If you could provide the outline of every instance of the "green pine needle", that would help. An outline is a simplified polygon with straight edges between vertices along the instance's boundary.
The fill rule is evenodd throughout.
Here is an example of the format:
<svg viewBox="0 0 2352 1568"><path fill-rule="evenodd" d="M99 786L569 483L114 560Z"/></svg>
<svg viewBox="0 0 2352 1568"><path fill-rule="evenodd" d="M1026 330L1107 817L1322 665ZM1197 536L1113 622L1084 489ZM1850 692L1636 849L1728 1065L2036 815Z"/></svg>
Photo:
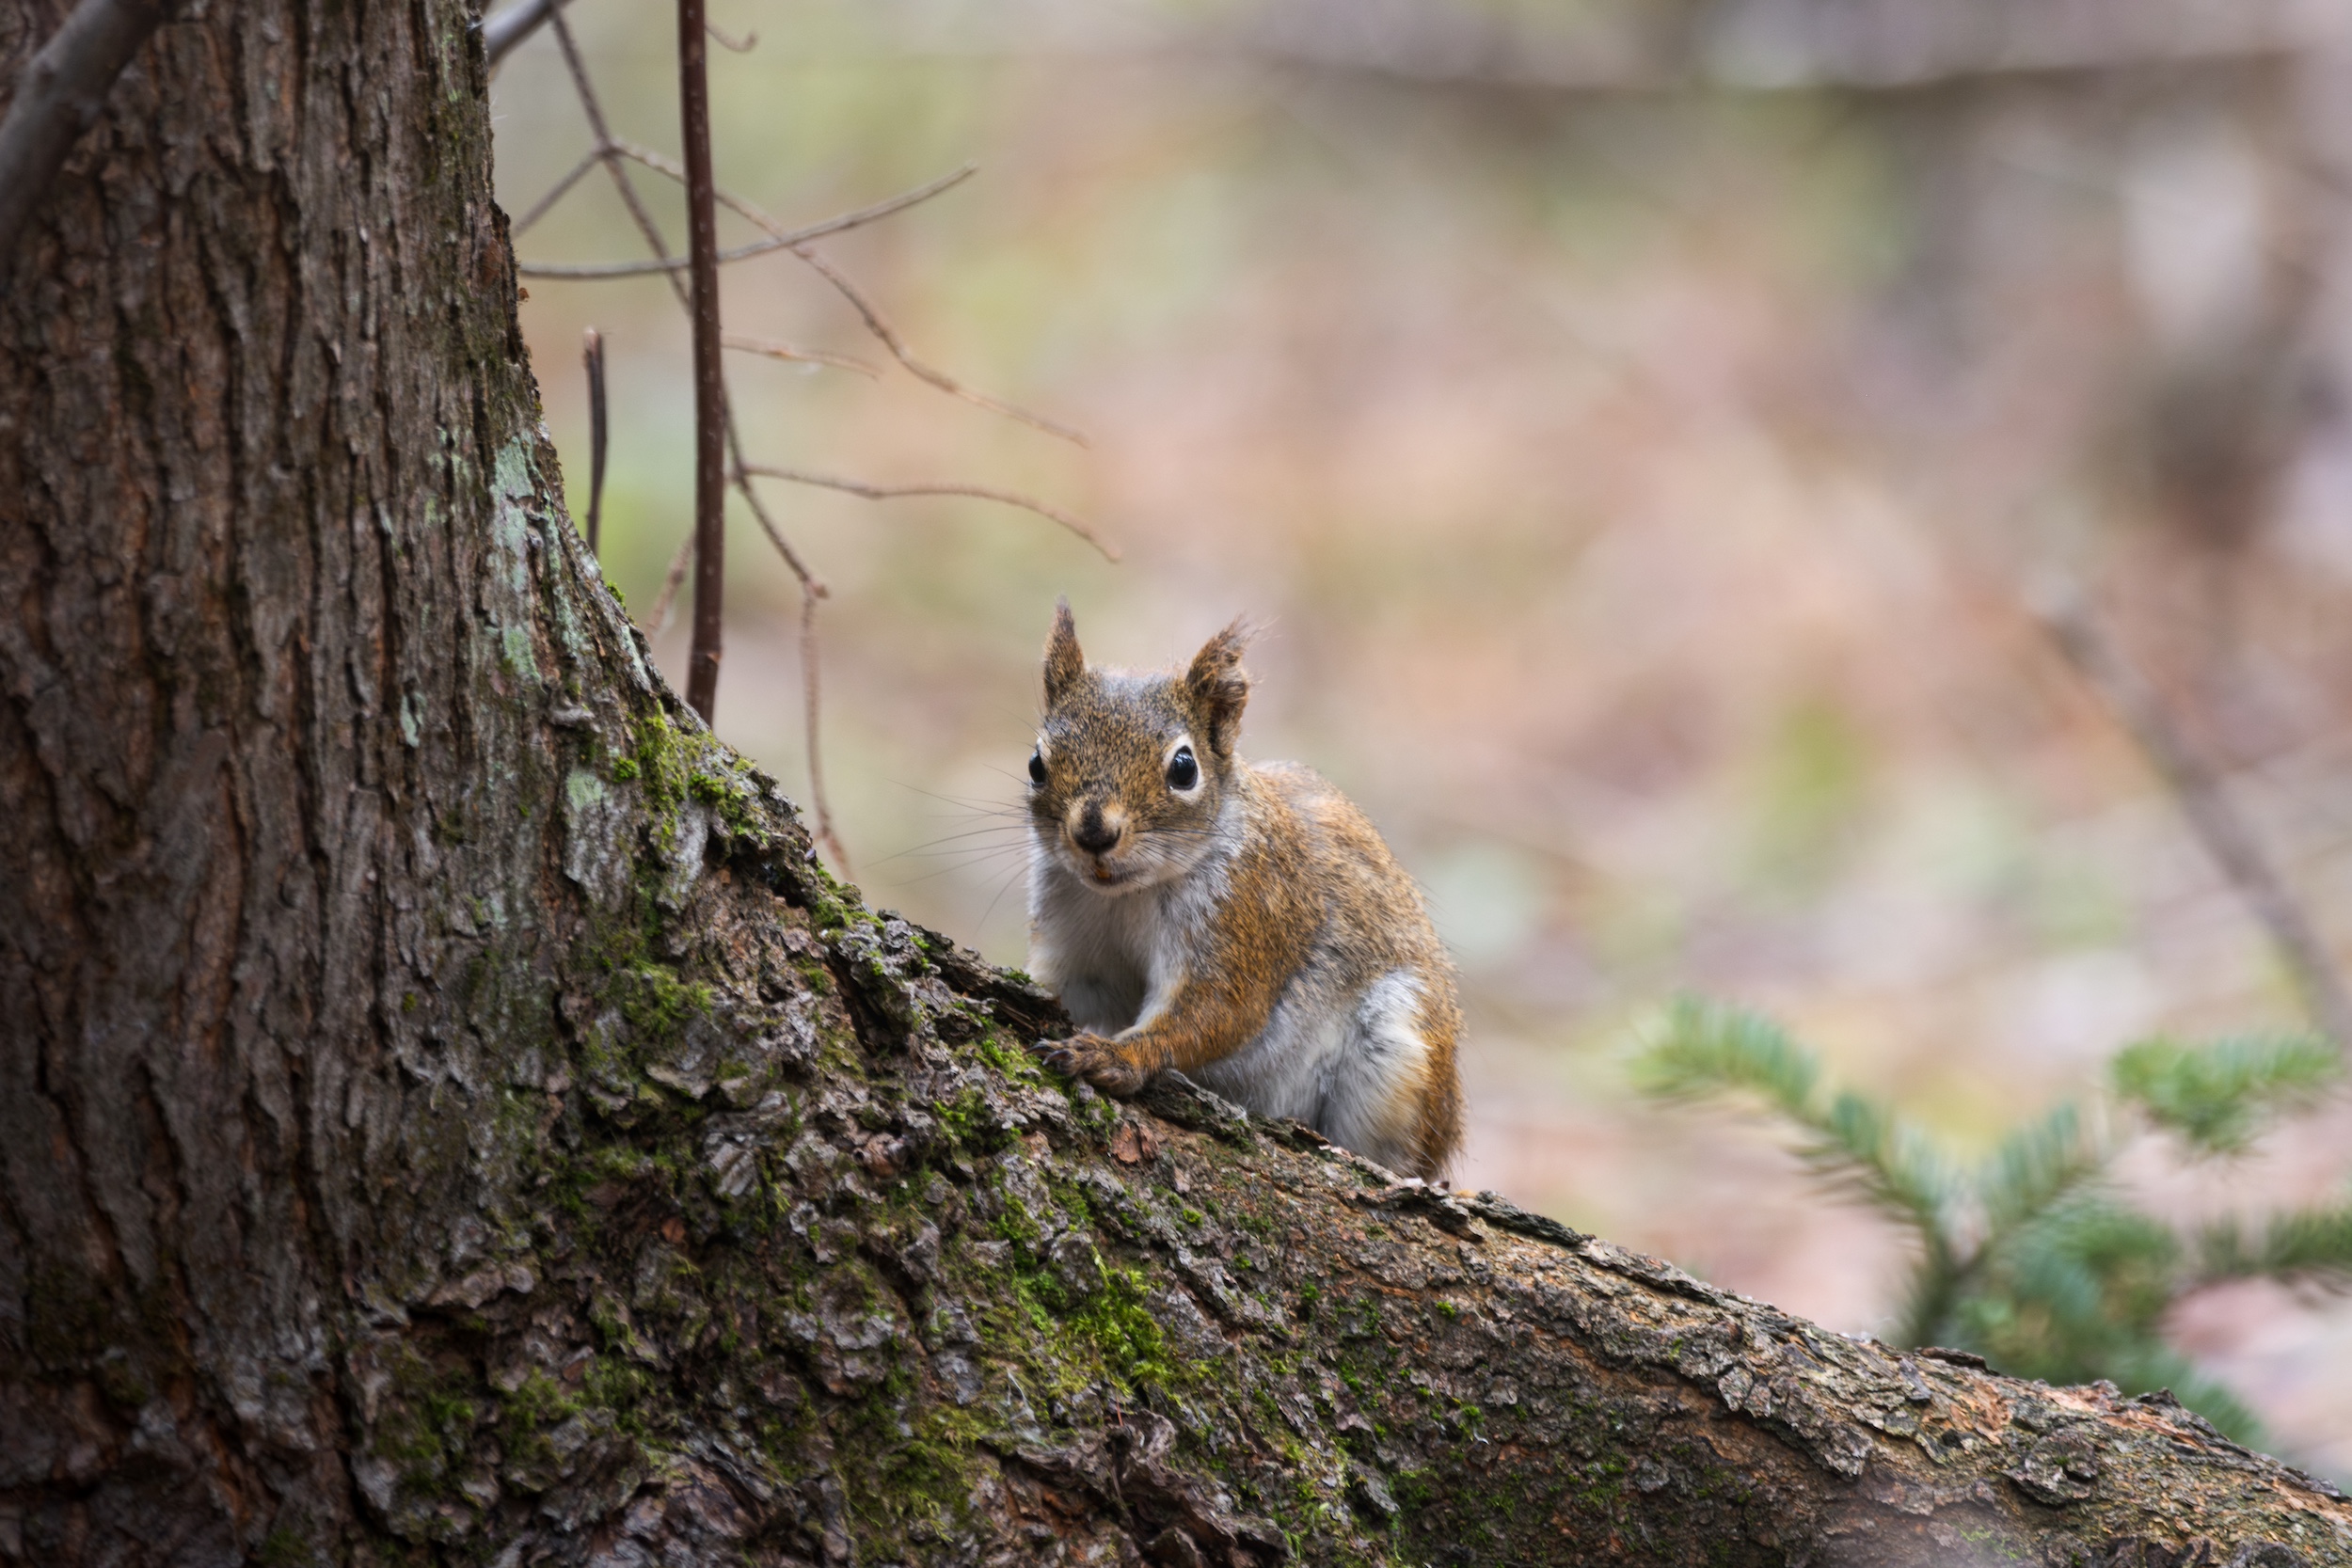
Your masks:
<svg viewBox="0 0 2352 1568"><path fill-rule="evenodd" d="M2194 1154L2218 1155L2242 1153L2277 1112L2312 1102L2342 1072L2335 1046L2314 1036L2258 1036L2229 1038L2192 1048L2160 1037L2136 1043L2119 1053L2109 1066L2116 1095L2139 1107L2154 1124L2176 1134Z"/></svg>
<svg viewBox="0 0 2352 1568"><path fill-rule="evenodd" d="M1772 1021L1743 1009L1714 1006L1688 996L1677 999L1661 1023L1648 1030L1633 1067L1637 1086L1655 1098L1688 1101L1740 1090L1756 1093L1786 1116L1809 1122L1820 1067L1811 1053L1794 1042Z"/></svg>
<svg viewBox="0 0 2352 1568"><path fill-rule="evenodd" d="M2073 1103L2061 1103L2036 1121L2011 1131L1979 1172L1977 1189L1990 1227L1996 1233L2034 1219L2098 1178L2106 1169L2111 1152L2084 1126L2081 1114Z"/></svg>
<svg viewBox="0 0 2352 1568"><path fill-rule="evenodd" d="M2352 1203L2339 1208L2290 1211L2270 1215L2257 1239L2249 1243L2236 1220L2231 1218L2209 1225L2197 1237L2201 1283L2232 1278L2263 1277L2315 1284L2337 1291L2352 1290Z"/></svg>
<svg viewBox="0 0 2352 1568"><path fill-rule="evenodd" d="M1800 1154L1809 1167L1917 1230L1931 1255L1947 1258L1947 1212L1959 1185L1951 1169L1928 1142L1899 1122L1887 1109L1851 1091L1823 1103L1817 1092L1821 1075L1817 1058L1768 1018L1743 1009L1716 1006L1687 997L1677 1000L1662 1022L1649 1030L1632 1065L1637 1085L1661 1100L1690 1101L1733 1093L1753 1093L1802 1133Z"/></svg>
<svg viewBox="0 0 2352 1568"><path fill-rule="evenodd" d="M2005 1371L2067 1385L2108 1378L2131 1394L2166 1386L2233 1437L2252 1443L2260 1431L2246 1408L2164 1341L2162 1320L2184 1294L2223 1278L2273 1277L2352 1291L2352 1205L2275 1213L2249 1233L2229 1221L2188 1237L2123 1203L2106 1182L2117 1144L2102 1131L2106 1118L2064 1103L2012 1132L1966 1179L1888 1107L1854 1093L1828 1091L1817 1058L1767 1017L1684 997L1646 1032L1633 1067L1638 1085L1652 1097L1683 1101L1734 1094L1753 1096L1798 1132L1806 1164L1914 1228L1923 1243L1909 1282L1900 1333L1911 1344L1947 1343L1977 1351ZM2113 1092L2200 1156L2240 1152L2279 1112L2313 1101L2341 1072L2335 1048L2311 1037L2257 1037L2192 1047L2158 1037L2131 1046L2109 1064Z"/></svg>

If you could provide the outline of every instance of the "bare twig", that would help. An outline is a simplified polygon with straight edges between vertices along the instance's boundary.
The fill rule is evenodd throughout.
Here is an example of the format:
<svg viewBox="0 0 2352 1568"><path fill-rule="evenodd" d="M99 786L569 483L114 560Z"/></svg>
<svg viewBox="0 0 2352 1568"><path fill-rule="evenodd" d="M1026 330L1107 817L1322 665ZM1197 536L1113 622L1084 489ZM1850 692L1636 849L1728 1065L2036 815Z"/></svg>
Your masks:
<svg viewBox="0 0 2352 1568"><path fill-rule="evenodd" d="M815 835L826 846L845 879L851 879L853 872L845 849L834 829L824 787L819 735L820 688L816 617L818 595L804 585L801 634L801 651L803 665L805 745L809 761L812 804L816 816Z"/></svg>
<svg viewBox="0 0 2352 1568"><path fill-rule="evenodd" d="M820 691L816 618L818 601L829 596L829 587L810 571L778 527L750 481L751 475L739 459L731 476L749 510L801 586L803 596L801 647L803 668L804 742L808 762L814 835L828 850L844 879L852 876L850 861L834 825L825 786L820 740ZM730 410L729 439L739 447Z"/></svg>
<svg viewBox="0 0 2352 1568"><path fill-rule="evenodd" d="M941 194L977 172L975 166L967 166L935 181L874 204L790 230L779 230L761 240L720 253L720 261L730 262L787 248L877 221ZM690 265L689 260L658 252L662 259L650 261L575 264L519 262L516 270L525 277L591 279L686 272ZM612 142L611 150L665 173L676 166L647 152ZM731 198L726 204L739 212L744 208Z"/></svg>
<svg viewBox="0 0 2352 1568"><path fill-rule="evenodd" d="M715 192L709 125L706 0L677 0L682 138L687 172L696 442L694 613L688 673L688 702L708 725L714 722L723 632L727 400L723 379Z"/></svg>
<svg viewBox="0 0 2352 1568"><path fill-rule="evenodd" d="M690 526L666 568L663 585L655 601L645 628L649 635L658 635L668 627L676 594L692 562L695 538L694 530Z"/></svg>
<svg viewBox="0 0 2352 1568"><path fill-rule="evenodd" d="M674 257L627 172L630 161L688 183L699 243L701 219L722 202L767 231L765 242L710 257L714 282L716 263L790 247L851 300L871 330L912 372L941 389L1084 444L1078 433L972 391L913 356L885 318L850 281L811 253L796 249L811 241L886 217L950 188L976 172L971 166L884 201L793 230L707 180L658 154L614 138L573 37L559 8L547 8L596 146L525 217L534 223L596 163L604 164L638 230L659 261L580 266L523 265L524 276L589 278L662 274L696 325L698 410L705 386L701 298L715 298L715 289L701 290L703 249L691 244L687 260ZM751 483L757 470L744 463L739 428L726 397L723 372L715 372L727 476L802 588L804 719L814 832L846 878L850 863L832 820L823 775L820 732L821 696L816 610L829 591L798 556ZM1115 561L1118 555L1077 519L1018 493L967 485L872 486L771 468L767 473L880 498L898 494L963 494L1024 507L1069 527ZM704 463L698 461L697 525L679 544L652 610L651 630L663 630L691 562L695 568L699 650L702 606L720 597L703 587L720 553L698 548L703 528ZM879 373L862 361L766 341L718 335L721 346ZM696 657L690 662L690 703L695 699L692 680L704 666ZM707 431L698 420L698 460L707 456ZM688 24L687 0L680 0L681 55ZM709 28L705 16L702 30L732 47L734 41ZM679 275L689 269L698 274L693 289ZM696 139L689 130L690 164ZM707 160L707 123L701 151ZM698 183L708 193L697 203Z"/></svg>
<svg viewBox="0 0 2352 1568"><path fill-rule="evenodd" d="M820 699L816 616L818 601L829 596L829 589L798 556L749 483L749 474L739 468L733 477L753 515L799 583L803 594L801 649L803 664L804 741L809 761L812 832L830 853L844 879L851 875L850 859L834 825L824 782L819 725ZM666 625L670 609L693 555L694 536L690 530L670 563L663 588L653 608L653 626L657 631Z"/></svg>
<svg viewBox="0 0 2352 1568"><path fill-rule="evenodd" d="M709 36L729 51L738 54L749 54L756 45L759 36L755 32L746 33L739 39L724 31L706 19L706 28Z"/></svg>
<svg viewBox="0 0 2352 1568"><path fill-rule="evenodd" d="M586 329L583 355L589 388L591 434L591 483L586 536L591 554L598 552L601 504L608 449L608 410L603 343L600 333L593 327Z"/></svg>
<svg viewBox="0 0 2352 1568"><path fill-rule="evenodd" d="M604 163L626 207L645 243L658 255L666 255L667 244L638 193L624 162L633 150L614 138L569 28L559 10L551 16L563 55L596 144L596 158ZM738 485L806 586L815 581L801 566L739 475L742 447L730 404L726 405L724 424L728 459L739 474ZM653 617L654 631L666 626L669 608L693 552L691 531L675 555ZM969 166L945 180L898 199L903 206L973 173ZM691 317L693 308L689 289L674 271L667 271L667 280L675 297ZM814 583L818 597L827 592L821 583Z"/></svg>
<svg viewBox="0 0 2352 1568"><path fill-rule="evenodd" d="M740 438L731 404L723 399L722 409L732 479L761 528L801 584L803 601L802 638L805 729L815 836L828 847L844 878L850 874L849 858L833 825L824 784L818 729L819 699L815 618L817 602L828 595L827 586L808 570L778 528L742 469ZM630 216L654 255L667 257L667 245L636 191L573 38L559 10L550 13L566 66L596 142L595 160L604 163ZM674 554L651 615L651 629L658 634L665 626L690 563L697 558L695 530L690 531ZM969 166L931 185L834 222L842 228L885 214L944 190L975 172ZM674 268L662 269L675 297L692 314L691 296Z"/></svg>
<svg viewBox="0 0 2352 1568"><path fill-rule="evenodd" d="M723 338L723 347L787 361L819 364L855 372L878 379L882 372L880 368L850 356L762 339L729 333Z"/></svg>
<svg viewBox="0 0 2352 1568"><path fill-rule="evenodd" d="M804 243L791 245L792 252L824 277L853 306L867 326L911 373L946 392L1083 447L1090 443L1082 432L977 391L917 358L877 307L844 276Z"/></svg>
<svg viewBox="0 0 2352 1568"><path fill-rule="evenodd" d="M667 257L667 243L635 189L622 162L611 155L616 144L566 21L559 9L548 12L559 44L596 145L596 155L608 169L625 207L643 238L657 256ZM669 269L668 282L682 307L691 309L687 285L675 275L678 269Z"/></svg>
<svg viewBox="0 0 2352 1568"><path fill-rule="evenodd" d="M816 616L818 601L830 595L828 586L808 569L774 521L752 484L747 471L739 464L732 477L752 514L800 584L803 595L801 647L803 669L804 743L808 761L814 836L827 848L843 879L852 876L851 863L834 827L826 792L820 740L820 689Z"/></svg>
<svg viewBox="0 0 2352 1568"><path fill-rule="evenodd" d="M766 535L799 582L804 593L818 598L829 597L830 588L811 571L789 543L749 482L746 470L739 466L730 477Z"/></svg>
<svg viewBox="0 0 2352 1568"><path fill-rule="evenodd" d="M103 111L114 83L150 36L165 22L172 8L164 0L83 0L21 71L0 132L0 261L9 255L25 222L45 195L77 141Z"/></svg>
<svg viewBox="0 0 2352 1568"><path fill-rule="evenodd" d="M2346 1049L2352 1049L2352 1003L2312 921L2265 856L2213 769L2188 742L2153 689L2103 634L2086 607L2071 595L2036 608L2039 619L2058 648L2134 738L2167 786L2193 832L2265 932L2315 1024Z"/></svg>
<svg viewBox="0 0 2352 1568"><path fill-rule="evenodd" d="M925 198L951 187L976 170L977 166L968 165L930 184L869 207L824 222L833 223L848 218L866 223L903 209L896 204L902 200ZM682 184L688 180L684 166L655 150L632 142L617 141L603 150L605 155L625 158ZM796 243L797 230L788 230L773 215L722 187L714 191L715 201L747 219L773 238L787 244Z"/></svg>
<svg viewBox="0 0 2352 1568"><path fill-rule="evenodd" d="M548 20L563 0L522 0L482 23L483 40L489 63L494 67Z"/></svg>
<svg viewBox="0 0 2352 1568"><path fill-rule="evenodd" d="M585 156L521 216L510 223L510 236L517 236L540 220L576 183L609 155L603 148L593 150Z"/></svg>
<svg viewBox="0 0 2352 1568"><path fill-rule="evenodd" d="M746 473L801 484L829 488L873 500L929 496L971 497L1022 508L1056 522L1089 543L1112 562L1120 559L1118 549L1099 537L1083 519L1023 493L990 486L957 483L926 483L881 484L768 465L752 465L741 470Z"/></svg>
<svg viewBox="0 0 2352 1568"><path fill-rule="evenodd" d="M716 199L769 234L768 248L786 247L832 284L857 311L870 331L911 373L942 390L1084 447L1089 443L1083 432L979 392L916 357L883 312L852 281L807 245L823 224L792 230L755 206L723 190L714 193ZM967 167L901 198L830 220L833 232L872 221L951 186L973 171ZM609 150L681 182L686 173L677 164L649 150L628 143L613 143ZM608 270L590 273L573 269L554 275L573 277L620 276ZM724 261L758 253L760 244L725 253ZM530 276L551 275L523 267Z"/></svg>

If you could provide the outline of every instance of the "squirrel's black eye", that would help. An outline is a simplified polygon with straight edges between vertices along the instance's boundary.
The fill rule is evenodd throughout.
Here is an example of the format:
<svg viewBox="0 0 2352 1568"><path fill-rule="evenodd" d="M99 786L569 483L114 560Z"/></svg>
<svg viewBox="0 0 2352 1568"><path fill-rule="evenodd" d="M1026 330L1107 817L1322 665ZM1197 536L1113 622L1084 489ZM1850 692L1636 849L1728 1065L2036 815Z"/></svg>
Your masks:
<svg viewBox="0 0 2352 1568"><path fill-rule="evenodd" d="M1199 768L1190 746L1180 746L1173 754L1168 768L1168 780L1171 789L1187 790L1195 786L1199 781Z"/></svg>
<svg viewBox="0 0 2352 1568"><path fill-rule="evenodd" d="M1041 751L1034 751L1027 766L1028 775L1033 784L1042 785L1047 782L1047 769L1041 756Z"/></svg>

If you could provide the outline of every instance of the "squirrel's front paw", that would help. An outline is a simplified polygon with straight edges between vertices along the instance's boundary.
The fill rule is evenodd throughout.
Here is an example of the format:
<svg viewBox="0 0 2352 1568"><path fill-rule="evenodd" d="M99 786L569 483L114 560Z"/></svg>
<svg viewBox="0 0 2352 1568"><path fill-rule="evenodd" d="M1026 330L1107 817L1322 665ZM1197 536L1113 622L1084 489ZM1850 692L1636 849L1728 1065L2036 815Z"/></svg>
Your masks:
<svg viewBox="0 0 2352 1568"><path fill-rule="evenodd" d="M1071 1076L1081 1078L1105 1093L1125 1098L1139 1091L1150 1075L1133 1063L1113 1041L1090 1032L1082 1032L1061 1041L1039 1040L1035 1048L1047 1065Z"/></svg>

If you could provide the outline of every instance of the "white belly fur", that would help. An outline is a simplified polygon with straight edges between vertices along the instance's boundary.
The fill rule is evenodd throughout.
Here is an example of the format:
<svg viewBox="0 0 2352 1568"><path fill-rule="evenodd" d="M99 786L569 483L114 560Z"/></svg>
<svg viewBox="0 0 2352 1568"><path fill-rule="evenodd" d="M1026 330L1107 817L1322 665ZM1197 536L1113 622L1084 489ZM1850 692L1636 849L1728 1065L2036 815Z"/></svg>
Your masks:
<svg viewBox="0 0 2352 1568"><path fill-rule="evenodd" d="M1413 1112L1426 1070L1427 1046L1417 1023L1422 985L1409 971L1398 969L1352 993L1333 995L1297 987L1279 1004L1263 1031L1241 1050L1200 1069L1195 1076L1205 1085L1260 1115L1295 1117L1358 1154L1398 1169L1409 1168L1415 1153Z"/></svg>
<svg viewBox="0 0 2352 1568"><path fill-rule="evenodd" d="M1116 1035L1132 1029L1155 1015L1183 975L1188 957L1184 939L1188 932L1204 928L1208 913L1201 901L1223 888L1224 877L1193 876L1108 897L1079 883L1047 851L1033 848L1030 877L1030 974L1059 995L1074 1022L1099 1033Z"/></svg>
<svg viewBox="0 0 2352 1568"><path fill-rule="evenodd" d="M1417 1023L1423 985L1409 970L1396 969L1354 990L1337 991L1309 970L1295 977L1258 1035L1241 1049L1194 1072L1201 1084L1258 1115L1298 1118L1347 1148L1397 1169L1410 1166L1414 1154L1412 1109L1419 1101L1429 1050ZM1227 880L1214 863L1173 881L1108 898L1082 885L1042 847L1033 850L1030 885L1032 976L1059 995L1075 1023L1102 1034L1121 1035L1151 1021L1181 981L1190 958L1188 936L1208 929Z"/></svg>

